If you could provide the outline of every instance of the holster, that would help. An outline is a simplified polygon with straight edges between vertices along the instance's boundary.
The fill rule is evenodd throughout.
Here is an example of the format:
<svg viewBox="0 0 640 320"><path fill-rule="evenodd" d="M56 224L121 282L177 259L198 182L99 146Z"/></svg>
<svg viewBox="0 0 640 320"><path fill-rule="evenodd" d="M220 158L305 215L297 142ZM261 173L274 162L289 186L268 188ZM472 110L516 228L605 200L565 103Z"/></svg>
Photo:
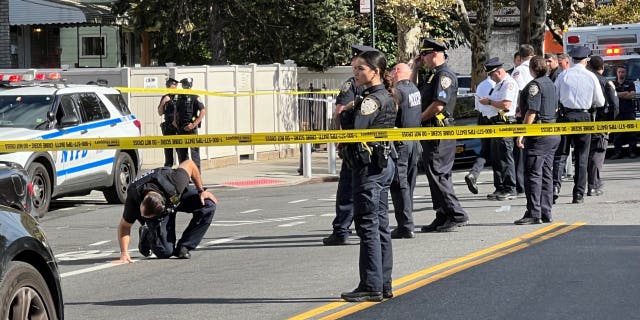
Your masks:
<svg viewBox="0 0 640 320"><path fill-rule="evenodd" d="M177 133L177 128L174 127L171 122L165 121L160 124L161 131L163 135L176 135Z"/></svg>

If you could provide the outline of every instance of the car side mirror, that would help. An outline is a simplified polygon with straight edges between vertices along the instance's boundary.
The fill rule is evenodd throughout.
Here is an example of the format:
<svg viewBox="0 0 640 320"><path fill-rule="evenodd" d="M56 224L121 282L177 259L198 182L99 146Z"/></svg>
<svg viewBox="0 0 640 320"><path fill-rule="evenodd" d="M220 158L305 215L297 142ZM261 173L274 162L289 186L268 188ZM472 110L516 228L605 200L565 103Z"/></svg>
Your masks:
<svg viewBox="0 0 640 320"><path fill-rule="evenodd" d="M63 127L76 126L80 123L80 122L76 115L66 115L62 117L60 125Z"/></svg>
<svg viewBox="0 0 640 320"><path fill-rule="evenodd" d="M55 117L55 113L51 111L48 111L47 114L47 120L51 123L55 121L56 120Z"/></svg>

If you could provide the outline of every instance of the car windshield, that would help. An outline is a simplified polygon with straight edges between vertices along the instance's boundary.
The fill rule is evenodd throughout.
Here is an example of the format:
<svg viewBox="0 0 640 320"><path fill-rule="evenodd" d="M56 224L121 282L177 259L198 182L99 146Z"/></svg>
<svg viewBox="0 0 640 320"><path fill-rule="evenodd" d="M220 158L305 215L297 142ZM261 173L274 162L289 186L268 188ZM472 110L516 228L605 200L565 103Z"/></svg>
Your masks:
<svg viewBox="0 0 640 320"><path fill-rule="evenodd" d="M615 80L616 78L617 67L622 65L626 66L627 70L627 79L634 81L640 78L640 59L629 59L627 60L613 60L605 61L605 70L603 74L605 77L611 80Z"/></svg>
<svg viewBox="0 0 640 320"><path fill-rule="evenodd" d="M27 95L23 96L17 95L4 95L0 97L0 127L15 127L31 129L37 129L42 128L42 124L47 121L47 113L51 108L53 97L48 95Z"/></svg>

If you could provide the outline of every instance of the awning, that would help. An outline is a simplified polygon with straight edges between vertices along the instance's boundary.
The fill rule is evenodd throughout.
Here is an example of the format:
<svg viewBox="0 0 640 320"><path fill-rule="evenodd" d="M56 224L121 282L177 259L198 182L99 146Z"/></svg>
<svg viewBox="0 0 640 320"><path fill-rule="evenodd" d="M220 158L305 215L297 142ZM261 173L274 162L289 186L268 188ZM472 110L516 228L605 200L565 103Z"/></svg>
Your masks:
<svg viewBox="0 0 640 320"><path fill-rule="evenodd" d="M100 23L105 24L113 24L114 17L109 8L103 5L81 3L69 0L9 0L9 25L31 25L54 24L70 24L85 23L96 24Z"/></svg>

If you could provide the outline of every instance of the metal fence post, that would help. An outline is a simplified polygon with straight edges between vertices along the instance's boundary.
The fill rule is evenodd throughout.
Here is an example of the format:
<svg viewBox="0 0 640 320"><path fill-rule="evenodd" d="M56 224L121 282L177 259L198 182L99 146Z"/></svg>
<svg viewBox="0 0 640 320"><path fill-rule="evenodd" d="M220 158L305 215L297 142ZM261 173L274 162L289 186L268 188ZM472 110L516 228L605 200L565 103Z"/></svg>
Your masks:
<svg viewBox="0 0 640 320"><path fill-rule="evenodd" d="M312 174L311 152L311 144L309 143L304 143L303 146L303 176L306 178L311 178Z"/></svg>

